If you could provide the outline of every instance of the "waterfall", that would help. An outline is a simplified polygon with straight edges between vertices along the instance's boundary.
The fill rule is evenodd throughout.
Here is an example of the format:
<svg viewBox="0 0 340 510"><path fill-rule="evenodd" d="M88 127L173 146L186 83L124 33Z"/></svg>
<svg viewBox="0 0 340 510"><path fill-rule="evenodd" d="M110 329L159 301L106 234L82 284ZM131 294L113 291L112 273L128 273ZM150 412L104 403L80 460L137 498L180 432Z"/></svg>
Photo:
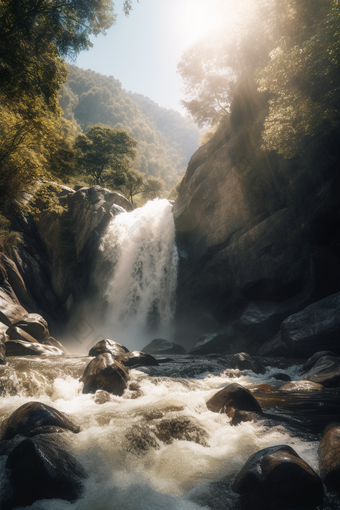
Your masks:
<svg viewBox="0 0 340 510"><path fill-rule="evenodd" d="M175 231L171 205L166 199L157 199L148 203L143 207L128 213L122 213L113 218L99 246L99 253L95 277L105 303L106 325L104 329L106 335L114 340L125 341L137 348L141 349L144 341L150 341L158 335L168 339L171 335L171 323L174 314L178 258L175 240Z"/></svg>

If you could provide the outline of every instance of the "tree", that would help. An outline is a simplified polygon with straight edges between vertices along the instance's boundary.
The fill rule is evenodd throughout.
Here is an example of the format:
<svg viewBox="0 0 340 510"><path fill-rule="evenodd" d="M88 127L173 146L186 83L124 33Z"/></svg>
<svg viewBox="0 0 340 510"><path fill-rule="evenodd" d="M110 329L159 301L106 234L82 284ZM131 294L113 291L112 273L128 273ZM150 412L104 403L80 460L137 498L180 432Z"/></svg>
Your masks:
<svg viewBox="0 0 340 510"><path fill-rule="evenodd" d="M123 184L124 180L124 175L128 169L131 161L135 158L136 152L135 148L137 143L125 130L99 126L91 126L86 134L81 134L77 136L74 147L77 153L77 163L91 178L96 185L117 184Z"/></svg>
<svg viewBox="0 0 340 510"><path fill-rule="evenodd" d="M116 188L129 198L133 205L133 197L139 194L146 200L152 200L160 196L164 188L165 184L161 179L150 176L145 178L143 174L137 170L133 169L126 172L124 182L121 184L116 185Z"/></svg>

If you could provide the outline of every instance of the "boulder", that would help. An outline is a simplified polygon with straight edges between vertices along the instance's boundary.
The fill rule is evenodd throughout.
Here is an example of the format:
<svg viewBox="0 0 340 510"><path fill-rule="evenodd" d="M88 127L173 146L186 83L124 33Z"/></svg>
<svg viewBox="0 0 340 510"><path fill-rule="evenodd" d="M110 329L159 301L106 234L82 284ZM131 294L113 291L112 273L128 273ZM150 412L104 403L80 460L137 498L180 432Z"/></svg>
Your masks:
<svg viewBox="0 0 340 510"><path fill-rule="evenodd" d="M261 407L249 390L236 383L233 383L219 391L208 400L206 404L208 409L213 412L221 413L225 413L231 418L235 415L235 410L244 411L248 411L260 414L262 413Z"/></svg>
<svg viewBox="0 0 340 510"><path fill-rule="evenodd" d="M337 356L334 352L330 351L318 351L311 356L304 365L303 369L306 371L309 371L316 363L321 357L329 355L330 356L337 357Z"/></svg>
<svg viewBox="0 0 340 510"><path fill-rule="evenodd" d="M10 340L5 342L6 356L60 356L64 355L64 352L56 347L18 340Z"/></svg>
<svg viewBox="0 0 340 510"><path fill-rule="evenodd" d="M8 327L20 317L28 313L22 306L21 306L14 293L8 293L2 288L0 288L0 322L5 324Z"/></svg>
<svg viewBox="0 0 340 510"><path fill-rule="evenodd" d="M267 341L263 343L259 349L255 352L258 356L271 357L278 357L276 356L284 357L288 357L288 350L285 344L283 344L281 337L281 332L278 332L274 337Z"/></svg>
<svg viewBox="0 0 340 510"><path fill-rule="evenodd" d="M287 347L291 356L302 357L308 357L321 350L329 350L334 351L338 356L340 353L340 292L339 292L310 305L300 312L293 315L288 318L282 323L281 328L282 341Z"/></svg>
<svg viewBox="0 0 340 510"><path fill-rule="evenodd" d="M114 359L110 353L104 353L93 359L87 366L82 376L81 381L84 382L83 393L96 393L97 390L103 390L116 395L121 396L127 387L127 382L129 378L123 365Z"/></svg>
<svg viewBox="0 0 340 510"><path fill-rule="evenodd" d="M120 355L117 359L117 361L125 366L129 367L142 366L158 366L157 360L151 355L145 353L141 351L133 351Z"/></svg>
<svg viewBox="0 0 340 510"><path fill-rule="evenodd" d="M56 432L55 428L66 430L76 433L80 432L80 427L66 414L59 411L45 404L38 402L29 402L21 406L2 422L0 429L0 440L8 440L13 438L18 435L27 437L35 434L38 428L40 432L43 427L46 434L47 430L46 427L52 427L49 432Z"/></svg>
<svg viewBox="0 0 340 510"><path fill-rule="evenodd" d="M101 390L97 390L95 394L94 400L96 404L100 404L99 405L109 402L111 398L109 393L107 391Z"/></svg>
<svg viewBox="0 0 340 510"><path fill-rule="evenodd" d="M106 353L110 353L115 359L120 355L130 351L126 347L112 340L107 339L103 339L91 348L89 352L89 356L97 356Z"/></svg>
<svg viewBox="0 0 340 510"><path fill-rule="evenodd" d="M302 378L313 382L321 384L325 387L331 388L340 386L340 357L328 356L322 356L316 363L311 370L304 374Z"/></svg>
<svg viewBox="0 0 340 510"><path fill-rule="evenodd" d="M8 335L9 340L21 340L24 342L39 343L35 338L28 333L26 332L22 329L16 326L12 326L6 331L7 337Z"/></svg>
<svg viewBox="0 0 340 510"><path fill-rule="evenodd" d="M190 354L205 355L213 353L221 354L226 353L235 352L239 345L243 343L243 339L236 327L232 324L227 326L219 328L217 331L201 336L198 340L194 348L189 351Z"/></svg>
<svg viewBox="0 0 340 510"><path fill-rule="evenodd" d="M142 351L148 354L186 354L186 350L180 345L169 341L164 339L159 338L153 340L142 349Z"/></svg>
<svg viewBox="0 0 340 510"><path fill-rule="evenodd" d="M67 352L65 348L59 341L52 337L49 337L49 338L43 341L42 344L47 346L51 346L55 347L59 349L66 354L67 354Z"/></svg>
<svg viewBox="0 0 340 510"><path fill-rule="evenodd" d="M282 445L263 449L251 456L237 476L231 490L241 495L242 504L248 509L272 510L273 508L282 510L299 507L310 508L322 504L323 496L323 488L321 479L314 471L290 446Z"/></svg>
<svg viewBox="0 0 340 510"><path fill-rule="evenodd" d="M23 440L9 455L5 466L9 471L9 480L13 495L3 504L6 510L21 506L28 506L38 500L55 498L73 501L79 498L83 492L83 479L87 477L86 472L74 456L64 449L64 443L57 437L46 435L42 435Z"/></svg>
<svg viewBox="0 0 340 510"><path fill-rule="evenodd" d="M184 417L177 417L179 418L165 419L153 427L156 437L165 444L170 444L175 440L189 441L194 442L203 446L208 446L206 441L209 437L206 431L197 421L192 418Z"/></svg>
<svg viewBox="0 0 340 510"><path fill-rule="evenodd" d="M331 491L336 491L340 494L340 423L333 423L326 428L319 445L318 452L319 465L320 475L328 490Z"/></svg>
<svg viewBox="0 0 340 510"><path fill-rule="evenodd" d="M281 386L280 390L283 391L291 392L322 391L324 387L321 384L306 380L299 380L297 381L293 381L287 382Z"/></svg>
<svg viewBox="0 0 340 510"><path fill-rule="evenodd" d="M126 450L131 453L138 455L145 455L150 448L158 450L159 446L155 436L148 425L134 425L125 435L126 442L125 443Z"/></svg>
<svg viewBox="0 0 340 510"><path fill-rule="evenodd" d="M49 338L50 336L47 322L41 315L34 313L24 315L18 319L12 322L11 326L8 329L7 333L10 339L18 339L13 337L12 337L14 328L19 328L20 330L34 338L40 343Z"/></svg>
<svg viewBox="0 0 340 510"><path fill-rule="evenodd" d="M280 381L284 381L288 382L291 381L291 377L287 374L279 372L280 373L276 373L271 376L273 378Z"/></svg>
<svg viewBox="0 0 340 510"><path fill-rule="evenodd" d="M242 352L243 353L238 353L233 356L230 362L230 366L234 369L245 370L250 370L257 374L263 374L266 372L266 368L256 359L252 356L246 353Z"/></svg>

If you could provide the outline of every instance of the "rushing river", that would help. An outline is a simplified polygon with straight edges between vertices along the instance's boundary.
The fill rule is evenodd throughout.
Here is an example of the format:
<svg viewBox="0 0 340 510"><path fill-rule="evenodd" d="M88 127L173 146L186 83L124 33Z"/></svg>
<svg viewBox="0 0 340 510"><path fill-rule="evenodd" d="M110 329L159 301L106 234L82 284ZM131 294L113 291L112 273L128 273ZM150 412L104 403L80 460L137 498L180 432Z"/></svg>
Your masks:
<svg viewBox="0 0 340 510"><path fill-rule="evenodd" d="M221 510L232 508L237 498L230 488L233 479L250 455L265 447L278 444L289 444L316 470L318 439L313 435L307 437L280 424L265 426L251 422L232 427L227 415L210 412L204 403L218 390L234 381L244 385L256 382L266 382L278 386L278 381L272 376L279 368L268 368L265 375L226 369L227 362L225 357L203 358L184 355L172 356L173 361L157 366L130 370L130 387L121 398L111 395L111 401L104 404L95 404L94 395L82 395L82 384L79 379L90 358L83 356L69 355L64 358L8 358L8 365L0 367L0 378L2 394L1 418L6 417L21 405L31 400L40 401L68 414L83 427L79 434L66 433L70 441L70 448L89 474L84 497L73 504L61 500L37 501L29 509L63 510L69 508L76 510L188 510L200 509ZM198 431L186 440L165 441L157 438L154 432L162 421L188 419ZM295 365L279 369L294 379L299 377L301 367Z"/></svg>

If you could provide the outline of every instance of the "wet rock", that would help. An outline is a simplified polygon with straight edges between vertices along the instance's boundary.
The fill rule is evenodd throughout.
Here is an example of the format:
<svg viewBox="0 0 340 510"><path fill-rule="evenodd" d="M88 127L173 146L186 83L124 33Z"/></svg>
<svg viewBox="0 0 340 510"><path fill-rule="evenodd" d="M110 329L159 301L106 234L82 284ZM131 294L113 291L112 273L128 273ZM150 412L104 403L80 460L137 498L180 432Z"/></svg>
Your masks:
<svg viewBox="0 0 340 510"><path fill-rule="evenodd" d="M257 350L256 354L259 356L267 356L271 357L282 356L288 356L288 350L285 344L283 344L281 337L281 331L272 338L261 345L261 347Z"/></svg>
<svg viewBox="0 0 340 510"><path fill-rule="evenodd" d="M12 495L4 504L4 508L8 510L18 506L27 506L38 500L56 498L71 501L78 499L83 493L83 479L87 477L86 472L74 456L65 450L59 440L51 436L43 435L23 440L9 455L5 466L9 471L9 479L12 490Z"/></svg>
<svg viewBox="0 0 340 510"><path fill-rule="evenodd" d="M335 423L328 426L325 430L319 445L318 452L320 475L328 490L331 491L338 491L340 495L340 423Z"/></svg>
<svg viewBox="0 0 340 510"><path fill-rule="evenodd" d="M256 392L270 392L275 391L275 387L266 383L252 383L254 384L247 385L247 387L246 388L253 393Z"/></svg>
<svg viewBox="0 0 340 510"><path fill-rule="evenodd" d="M290 447L286 445L280 445L263 449L251 456L235 479L231 489L241 495L241 500L245 508L266 510L279 509L289 509L298 507L307 508L315 507L323 502L323 489L321 479L307 463Z"/></svg>
<svg viewBox="0 0 340 510"><path fill-rule="evenodd" d="M0 333L0 365L6 363L5 356L6 350L5 343L6 335Z"/></svg>
<svg viewBox="0 0 340 510"><path fill-rule="evenodd" d="M276 373L271 376L272 377L277 380L282 381L291 381L291 377L287 374L283 373Z"/></svg>
<svg viewBox="0 0 340 510"><path fill-rule="evenodd" d="M297 380L299 381L294 381L288 382L282 385L280 389L280 390L285 391L290 391L294 392L299 391L305 392L303 391L319 391L323 390L323 388L322 384L321 384L306 380Z"/></svg>
<svg viewBox="0 0 340 510"><path fill-rule="evenodd" d="M110 401L110 395L107 391L101 390L97 390L99 391L96 391L94 400L96 404L102 404L106 403Z"/></svg>
<svg viewBox="0 0 340 510"><path fill-rule="evenodd" d="M141 351L132 351L119 356L117 359L117 361L128 367L143 366L158 366L158 362L154 357L149 354L145 353Z"/></svg>
<svg viewBox="0 0 340 510"><path fill-rule="evenodd" d="M218 392L205 403L210 411L220 413L218 412L225 413L231 418L235 415L235 410L255 412L256 413L262 413L261 407L251 393L246 388L234 382Z"/></svg>
<svg viewBox="0 0 340 510"><path fill-rule="evenodd" d="M130 351L127 348L116 342L112 340L108 339L103 339L90 349L89 356L97 356L105 353L109 353L115 358Z"/></svg>
<svg viewBox="0 0 340 510"><path fill-rule="evenodd" d="M148 354L186 354L186 350L180 345L161 338L159 339L155 339L143 348L142 351Z"/></svg>
<svg viewBox="0 0 340 510"><path fill-rule="evenodd" d="M7 332L8 336L13 340L11 332L13 328L18 328L34 338L39 342L42 342L50 337L47 321L40 315L35 313L26 314L19 319L13 322L12 323Z"/></svg>
<svg viewBox="0 0 340 510"><path fill-rule="evenodd" d="M34 431L43 427L56 427L65 430L69 430L75 433L79 432L80 428L68 415L57 410L45 404L38 402L29 402L21 406L2 422L0 429L0 440L8 440L13 438L17 435L25 436L27 437L35 433ZM52 429L54 433L56 430Z"/></svg>
<svg viewBox="0 0 340 510"><path fill-rule="evenodd" d="M322 384L324 387L331 388L340 386L340 357L328 356L322 356L316 363L311 370L303 375L303 379L306 379L313 382Z"/></svg>
<svg viewBox="0 0 340 510"><path fill-rule="evenodd" d="M121 396L127 387L128 376L123 365L114 359L110 353L105 353L98 356L91 361L86 367L81 379L84 384L83 393L94 393L98 390L104 390L110 393Z"/></svg>
<svg viewBox="0 0 340 510"><path fill-rule="evenodd" d="M34 337L20 328L16 326L11 326L7 331L6 333L10 341L11 340L21 340L25 342L38 343L39 343Z"/></svg>
<svg viewBox="0 0 340 510"><path fill-rule="evenodd" d="M143 425L135 425L125 434L126 442L126 450L131 453L138 455L142 455L148 453L146 452L151 448L159 450L159 445L154 435L150 430L149 426Z"/></svg>
<svg viewBox="0 0 340 510"><path fill-rule="evenodd" d="M243 422L257 422L261 420L261 422L264 418L263 416L259 414L254 412L246 411L235 410L235 412L232 418L231 423L232 426L236 426Z"/></svg>
<svg viewBox="0 0 340 510"><path fill-rule="evenodd" d="M47 338L49 339L43 341L42 344L44 345L56 347L62 351L65 353L63 354L67 354L67 352L65 348L59 341L52 337Z"/></svg>
<svg viewBox="0 0 340 510"><path fill-rule="evenodd" d="M221 328L220 327L218 331L201 336L197 341L196 346L189 351L190 354L205 355L209 354L214 353L222 354L228 352L232 352L231 349L238 345L238 344L244 340L234 325L229 325Z"/></svg>
<svg viewBox="0 0 340 510"><path fill-rule="evenodd" d="M6 356L63 356L64 352L56 347L18 340L10 340L5 342Z"/></svg>
<svg viewBox="0 0 340 510"><path fill-rule="evenodd" d="M15 321L20 317L27 313L27 312L20 304L13 291L8 293L2 288L0 288L0 321L8 327Z"/></svg>
<svg viewBox="0 0 340 510"><path fill-rule="evenodd" d="M266 372L266 368L257 360L252 356L243 352L235 354L231 360L230 364L231 368L235 369L244 370L251 370L257 374L263 374Z"/></svg>
<svg viewBox="0 0 340 510"><path fill-rule="evenodd" d="M310 305L300 312L291 316L282 323L281 328L282 341L285 343L291 355L305 357L311 356L316 352L321 350L330 350L340 355L340 292L339 292Z"/></svg>
<svg viewBox="0 0 340 510"><path fill-rule="evenodd" d="M175 440L189 441L194 442L203 446L207 446L208 433L205 430L196 420L186 417L177 417L179 418L166 419L162 421L154 427L154 433L159 440L166 444L170 444Z"/></svg>
<svg viewBox="0 0 340 510"><path fill-rule="evenodd" d="M321 357L329 355L329 356L338 357L336 356L338 355L331 351L318 351L309 358L303 367L305 371L309 371L316 363Z"/></svg>

